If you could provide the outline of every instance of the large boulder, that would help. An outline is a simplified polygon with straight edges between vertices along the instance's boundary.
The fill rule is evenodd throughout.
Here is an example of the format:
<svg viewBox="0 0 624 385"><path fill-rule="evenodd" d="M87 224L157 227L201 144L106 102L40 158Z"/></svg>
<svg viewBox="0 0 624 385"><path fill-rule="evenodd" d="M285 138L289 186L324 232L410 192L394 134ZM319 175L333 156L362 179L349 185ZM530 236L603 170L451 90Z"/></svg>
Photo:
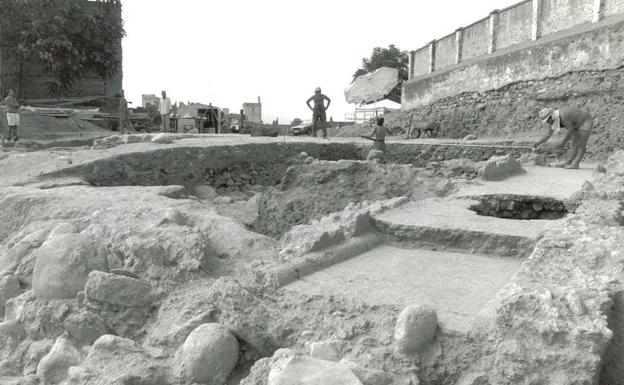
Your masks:
<svg viewBox="0 0 624 385"><path fill-rule="evenodd" d="M304 356L296 355L294 356L286 356L278 360L271 365L271 369L268 376L267 385L362 385L362 383L348 367L334 362L316 359Z"/></svg>
<svg viewBox="0 0 624 385"><path fill-rule="evenodd" d="M41 359L37 367L37 375L45 379L46 383L51 384L57 384L66 378L69 367L79 365L81 361L81 356L78 350L63 336L58 337L50 352Z"/></svg>
<svg viewBox="0 0 624 385"><path fill-rule="evenodd" d="M523 174L521 173L527 172L522 168L521 163L510 155L505 155L507 156L495 157L490 158L484 166L479 170L479 174L483 180L492 181L499 181L514 175Z"/></svg>
<svg viewBox="0 0 624 385"><path fill-rule="evenodd" d="M223 383L237 364L239 351L239 346L235 337L222 325L214 323L202 324L192 331L184 343L177 351L172 365L174 376L186 383L212 383L216 384Z"/></svg>
<svg viewBox="0 0 624 385"><path fill-rule="evenodd" d="M413 305L405 308L400 314L396 322L394 335L396 346L396 351L400 353L407 354L417 352L421 352L429 346L435 334L437 327L437 315L434 309L424 305Z"/></svg>
<svg viewBox="0 0 624 385"><path fill-rule="evenodd" d="M88 276L87 281L84 287L85 295L87 299L105 303L127 307L144 306L152 303L151 287L149 283L124 275L113 274L100 271L91 271Z"/></svg>
<svg viewBox="0 0 624 385"><path fill-rule="evenodd" d="M267 331L266 322L271 316L265 303L250 292L245 289L234 279L227 277L221 277L211 286L205 298L219 310L218 322L225 326L241 339L251 346L255 351L261 355L267 355L274 351L276 345L271 334Z"/></svg>
<svg viewBox="0 0 624 385"><path fill-rule="evenodd" d="M97 253L96 249L87 236L79 233L53 233L48 238L34 253L36 257L33 276L33 290L36 297L42 299L65 299L74 298L78 292L83 290L88 274L94 270L107 270L106 259Z"/></svg>

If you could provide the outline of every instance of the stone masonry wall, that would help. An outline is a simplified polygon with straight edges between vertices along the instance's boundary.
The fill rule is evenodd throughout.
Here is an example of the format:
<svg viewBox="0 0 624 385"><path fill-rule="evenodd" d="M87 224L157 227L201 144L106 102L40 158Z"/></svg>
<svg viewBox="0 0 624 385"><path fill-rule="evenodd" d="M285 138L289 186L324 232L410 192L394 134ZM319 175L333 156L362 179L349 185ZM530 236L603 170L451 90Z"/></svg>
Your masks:
<svg viewBox="0 0 624 385"><path fill-rule="evenodd" d="M441 98L475 90L481 91L501 87L512 82L560 75L568 71L611 68L622 61L622 57L613 53L622 52L621 37L615 37L608 31L606 40L592 32L607 27L624 20L624 0L525 0L504 9L492 11L489 16L437 40L433 40L426 46L410 52L410 79L404 83L403 109L411 109L434 101Z"/></svg>
<svg viewBox="0 0 624 385"><path fill-rule="evenodd" d="M492 55L485 59L452 70L435 73L430 76L406 82L404 86L402 106L403 110L410 110L436 101L443 98L460 94L460 93L477 91L481 92L499 88L514 82L543 79L549 77L557 77L571 71L600 70L619 67L624 60L624 17L596 25L592 25L582 32L557 39L545 39L538 44L529 47L504 54Z"/></svg>

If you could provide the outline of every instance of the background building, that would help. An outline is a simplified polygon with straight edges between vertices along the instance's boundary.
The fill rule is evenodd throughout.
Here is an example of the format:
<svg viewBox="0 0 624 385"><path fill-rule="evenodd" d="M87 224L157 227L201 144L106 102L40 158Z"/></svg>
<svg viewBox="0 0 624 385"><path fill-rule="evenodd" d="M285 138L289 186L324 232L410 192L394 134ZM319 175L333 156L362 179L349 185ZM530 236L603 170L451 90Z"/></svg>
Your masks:
<svg viewBox="0 0 624 385"><path fill-rule="evenodd" d="M154 106L158 108L160 103L160 99L154 94L142 94L142 107L145 108L149 105L150 105Z"/></svg>
<svg viewBox="0 0 624 385"><path fill-rule="evenodd" d="M261 101L259 96L257 103L243 103L243 109L245 116L245 120L251 122L258 123L262 123L262 106Z"/></svg>

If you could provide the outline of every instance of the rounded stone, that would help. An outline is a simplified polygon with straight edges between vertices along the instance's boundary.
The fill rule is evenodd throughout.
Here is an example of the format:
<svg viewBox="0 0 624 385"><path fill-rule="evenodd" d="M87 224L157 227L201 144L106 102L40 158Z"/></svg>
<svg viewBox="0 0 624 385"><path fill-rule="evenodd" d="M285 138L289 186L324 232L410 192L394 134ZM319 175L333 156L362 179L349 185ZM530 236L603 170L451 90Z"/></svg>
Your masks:
<svg viewBox="0 0 624 385"><path fill-rule="evenodd" d="M64 337L57 338L57 339L50 352L41 359L37 367L37 375L44 378L48 384L57 384L66 378L69 367L79 365L81 360L80 354L76 348Z"/></svg>
<svg viewBox="0 0 624 385"><path fill-rule="evenodd" d="M93 270L107 270L106 260L98 255L94 246L88 237L82 234L67 233L49 237L34 253L35 261L32 285L35 296L41 299L67 299L74 298L78 292L83 290L88 274Z"/></svg>
<svg viewBox="0 0 624 385"><path fill-rule="evenodd" d="M400 314L396 323L394 336L396 345L397 352L406 354L423 351L431 342L435 334L437 327L437 315L434 309L425 305L413 305L405 308Z"/></svg>
<svg viewBox="0 0 624 385"><path fill-rule="evenodd" d="M162 133L153 137L151 140L152 143L162 144L166 144L173 143L174 139L175 138L171 135L166 133Z"/></svg>
<svg viewBox="0 0 624 385"><path fill-rule="evenodd" d="M229 330L220 324L209 323L200 325L191 332L175 355L173 368L175 376L186 382L211 383L220 383L224 382L236 365L238 360L239 348L238 342Z"/></svg>

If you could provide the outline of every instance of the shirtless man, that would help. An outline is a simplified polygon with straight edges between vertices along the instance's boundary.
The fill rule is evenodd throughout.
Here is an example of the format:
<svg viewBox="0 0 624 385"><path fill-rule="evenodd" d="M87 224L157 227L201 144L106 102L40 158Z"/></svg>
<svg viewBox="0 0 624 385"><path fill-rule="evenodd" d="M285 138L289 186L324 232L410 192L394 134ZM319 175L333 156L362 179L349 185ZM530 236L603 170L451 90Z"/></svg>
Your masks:
<svg viewBox="0 0 624 385"><path fill-rule="evenodd" d="M564 108L557 110L549 108L545 108L539 112L539 117L543 123L552 125L544 137L534 144L534 148L547 141L553 133L558 133L561 127L566 128L567 132L561 143L557 145L557 149L562 149L569 140L572 139L572 148L567 160L554 166L563 167L570 169L578 169L581 161L585 154L586 150L587 141L591 133L592 126L592 122L590 114L582 110L575 108Z"/></svg>
<svg viewBox="0 0 624 385"><path fill-rule="evenodd" d="M387 133L387 129L384 125L384 117L376 117L376 125L373 130L371 134L368 138L374 141L374 148L385 153L386 149L385 142L385 138Z"/></svg>
<svg viewBox="0 0 624 385"><path fill-rule="evenodd" d="M315 90L315 94L307 100L306 104L313 112L313 123L311 136L316 137L316 133L319 128L323 130L323 138L327 140L326 112L331 102L330 98L321 93L321 88L317 87ZM327 100L327 104L325 107L325 100ZM309 105L313 101L313 106Z"/></svg>

